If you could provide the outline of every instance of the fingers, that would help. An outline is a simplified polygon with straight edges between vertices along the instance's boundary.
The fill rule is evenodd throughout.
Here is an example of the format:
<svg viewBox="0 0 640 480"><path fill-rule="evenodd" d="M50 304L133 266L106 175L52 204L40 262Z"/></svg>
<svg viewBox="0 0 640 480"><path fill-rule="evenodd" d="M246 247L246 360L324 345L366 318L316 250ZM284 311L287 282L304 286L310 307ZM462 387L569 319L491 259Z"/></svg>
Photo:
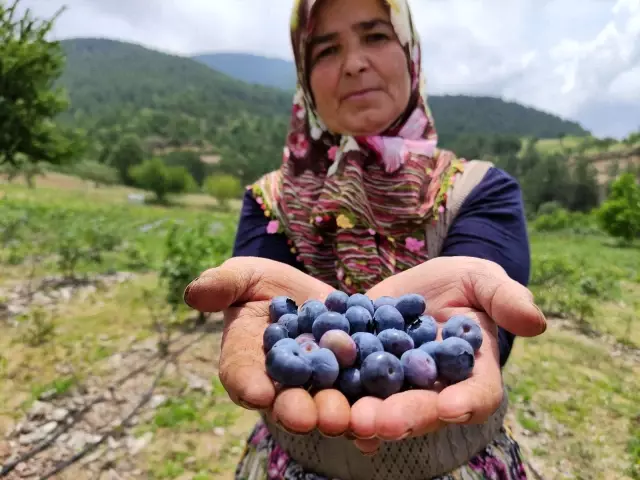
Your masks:
<svg viewBox="0 0 640 480"><path fill-rule="evenodd" d="M419 436L437 430L441 425L438 414L438 392L425 390L410 390L393 395L378 405L375 418L376 432L377 437L384 440L396 441L413 436Z"/></svg>
<svg viewBox="0 0 640 480"><path fill-rule="evenodd" d="M235 257L228 260L218 267L206 270L185 289L184 299L187 304L198 311L207 312L219 312L235 304L248 301L269 300L276 295L287 295L299 304L307 300L311 296L322 301L333 289L324 283L289 265L267 259L252 257Z"/></svg>
<svg viewBox="0 0 640 480"><path fill-rule="evenodd" d="M532 337L542 334L547 329L545 316L533 301L533 296L529 290L517 282L505 275L498 275L491 272L477 270L469 273L468 277L476 303L500 326L513 334L524 337Z"/></svg>
<svg viewBox="0 0 640 480"><path fill-rule="evenodd" d="M499 351L497 337L495 331L495 326L486 315L479 315L477 319L483 330L483 344L475 356L475 364L471 377L464 381L447 387L441 391L437 398L437 415L443 422L450 423L477 424L485 422L498 408L503 398L503 388L502 377L499 364Z"/></svg>
<svg viewBox="0 0 640 480"><path fill-rule="evenodd" d="M339 436L343 434L348 430L351 411L349 403L345 396L337 390L331 389L319 391L314 398L315 404L318 414L318 429L325 435L331 437Z"/></svg>
<svg viewBox="0 0 640 480"><path fill-rule="evenodd" d="M373 397L362 397L351 406L351 415L349 428L352 435L361 440L371 439L376 436L376 417L378 408L383 402L381 399Z"/></svg>
<svg viewBox="0 0 640 480"><path fill-rule="evenodd" d="M527 337L539 335L546 330L546 319L534 303L532 294L528 289L509 277L503 268L496 263L487 260L471 257L439 257L388 278L370 290L367 294L374 299L384 295L396 296L411 292L421 293L426 298L429 311L440 321L444 321L462 307L474 308L487 312L497 324L516 335Z"/></svg>
<svg viewBox="0 0 640 480"><path fill-rule="evenodd" d="M367 456L374 455L379 449L382 443L382 440L373 438L375 439L364 440L356 439L354 442L355 446L360 450L362 454Z"/></svg>
<svg viewBox="0 0 640 480"><path fill-rule="evenodd" d="M265 359L262 347L264 330L267 324L267 316L263 313L255 312L251 309L243 309L241 317L238 308L228 310L223 332L219 368L219 376L222 384L234 402L246 408L261 409L268 408L272 403L275 397L275 388L271 379L267 376L265 368ZM263 309L269 308L265 301Z"/></svg>
<svg viewBox="0 0 640 480"><path fill-rule="evenodd" d="M317 426L318 420L318 412L314 400L308 392L301 388L290 388L282 391L278 394L273 405L272 414L274 421L278 423L286 430L292 433L306 434L310 432Z"/></svg>

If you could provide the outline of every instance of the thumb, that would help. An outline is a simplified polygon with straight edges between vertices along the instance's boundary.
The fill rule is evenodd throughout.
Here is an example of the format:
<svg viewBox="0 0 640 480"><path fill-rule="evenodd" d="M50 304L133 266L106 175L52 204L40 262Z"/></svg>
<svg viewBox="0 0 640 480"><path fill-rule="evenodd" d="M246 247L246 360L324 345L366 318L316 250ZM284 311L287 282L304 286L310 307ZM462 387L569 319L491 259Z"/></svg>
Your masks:
<svg viewBox="0 0 640 480"><path fill-rule="evenodd" d="M509 277L501 266L491 261L473 257L438 257L388 278L367 292L372 299L384 295L395 296L407 293L420 293L425 297L429 311L434 317L445 320L465 307L486 312L499 326L516 335L526 337L542 334L546 329L546 319L534 302L530 290Z"/></svg>
<svg viewBox="0 0 640 480"><path fill-rule="evenodd" d="M465 290L473 306L484 311L500 326L506 330L518 336L531 337L544 333L547 327L545 316L534 302L533 296L530 290L509 277L503 269L496 264L486 261L490 265L479 263L467 271Z"/></svg>
<svg viewBox="0 0 640 480"><path fill-rule="evenodd" d="M333 290L330 286L316 279L289 265L272 260L255 257L232 257L218 267L206 270L197 278L188 285L184 293L184 299L185 303L196 310L203 312L220 312L236 304L252 301L263 301L279 295L287 295L299 305L311 297L323 300Z"/></svg>

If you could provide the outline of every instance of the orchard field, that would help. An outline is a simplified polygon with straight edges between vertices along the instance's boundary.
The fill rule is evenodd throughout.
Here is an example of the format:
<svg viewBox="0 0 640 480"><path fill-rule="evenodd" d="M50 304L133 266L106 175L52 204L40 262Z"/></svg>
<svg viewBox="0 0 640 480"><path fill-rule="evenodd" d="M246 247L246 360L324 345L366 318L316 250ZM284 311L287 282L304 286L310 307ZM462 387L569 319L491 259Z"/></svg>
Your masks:
<svg viewBox="0 0 640 480"><path fill-rule="evenodd" d="M0 456L0 478L121 479L229 479L256 416L231 404L216 375L221 329L220 317L198 318L182 305L181 293L187 282L203 269L220 263L230 254L237 216L237 204L225 212L205 197L187 196L168 206L136 204L127 200L130 188L94 187L78 179L57 175L38 180L35 190L20 184L0 183ZM511 401L509 424L521 441L533 479L640 479L640 249L637 243L621 246L597 229L588 215L566 219L559 213L531 222L533 256L532 289L550 321L548 332L536 339L518 339L504 375Z"/></svg>

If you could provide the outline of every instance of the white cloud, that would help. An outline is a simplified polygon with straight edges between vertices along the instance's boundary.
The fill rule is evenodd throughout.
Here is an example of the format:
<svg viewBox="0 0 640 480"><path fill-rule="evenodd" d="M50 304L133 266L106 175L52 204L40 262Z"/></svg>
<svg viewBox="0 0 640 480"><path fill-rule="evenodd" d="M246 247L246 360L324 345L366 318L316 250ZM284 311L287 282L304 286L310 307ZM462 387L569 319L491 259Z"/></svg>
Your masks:
<svg viewBox="0 0 640 480"><path fill-rule="evenodd" d="M470 93L497 95L580 121L595 134L621 136L640 126L640 0L410 0L415 20L424 44L424 59L430 93ZM65 0L69 8L57 22L56 33L57 37L100 36L129 40L173 53L186 54L209 51L243 51L291 59L288 30L291 0L153 0ZM22 0L23 6L31 7L37 15L50 16L62 5L63 0Z"/></svg>

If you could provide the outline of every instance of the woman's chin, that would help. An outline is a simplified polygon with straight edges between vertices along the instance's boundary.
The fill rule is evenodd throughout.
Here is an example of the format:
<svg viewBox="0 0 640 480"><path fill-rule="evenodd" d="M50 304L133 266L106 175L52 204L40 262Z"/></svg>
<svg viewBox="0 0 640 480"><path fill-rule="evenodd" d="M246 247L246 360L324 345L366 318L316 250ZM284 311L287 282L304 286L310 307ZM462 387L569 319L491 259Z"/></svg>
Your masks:
<svg viewBox="0 0 640 480"><path fill-rule="evenodd" d="M393 118L390 119L389 115L381 115L381 112L373 110L374 111L361 111L349 118L343 123L342 128L343 134L354 136L367 136L378 135L386 130L393 123Z"/></svg>

